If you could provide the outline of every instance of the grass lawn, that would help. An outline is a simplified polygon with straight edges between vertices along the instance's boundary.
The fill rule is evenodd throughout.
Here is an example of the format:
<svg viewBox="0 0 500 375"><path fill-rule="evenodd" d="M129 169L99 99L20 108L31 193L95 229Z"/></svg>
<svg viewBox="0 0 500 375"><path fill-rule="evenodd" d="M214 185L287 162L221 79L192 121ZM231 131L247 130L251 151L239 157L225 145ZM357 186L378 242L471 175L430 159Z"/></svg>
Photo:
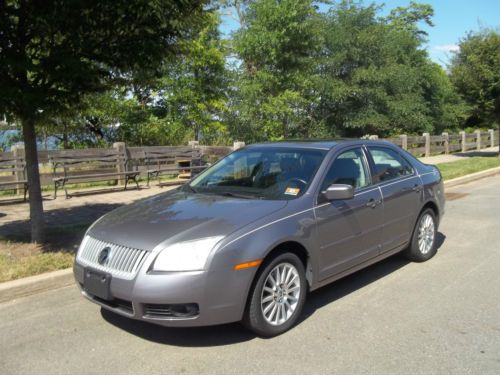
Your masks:
<svg viewBox="0 0 500 375"><path fill-rule="evenodd" d="M500 167L500 157L494 156L489 156L485 157L475 157L467 158L463 160L450 162L446 163L441 163L436 165L440 170L444 180L448 180L488 169L498 167Z"/></svg>
<svg viewBox="0 0 500 375"><path fill-rule="evenodd" d="M75 256L72 252L60 251L45 251L38 245L34 244L3 242L0 242L0 282L12 280L20 278L71 267Z"/></svg>
<svg viewBox="0 0 500 375"><path fill-rule="evenodd" d="M86 230L91 223L86 224L70 225L52 227L48 227L46 231L46 242L43 246L29 242L29 233L13 235L7 237L0 236L0 282L8 281L52 271L68 268L72 266L77 248Z"/></svg>

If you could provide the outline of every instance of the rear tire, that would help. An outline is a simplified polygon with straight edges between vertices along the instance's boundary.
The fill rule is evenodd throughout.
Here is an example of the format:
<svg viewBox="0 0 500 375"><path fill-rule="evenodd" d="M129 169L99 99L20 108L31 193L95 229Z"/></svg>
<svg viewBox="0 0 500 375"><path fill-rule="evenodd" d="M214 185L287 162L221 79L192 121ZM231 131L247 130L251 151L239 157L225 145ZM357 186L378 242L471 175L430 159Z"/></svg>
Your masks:
<svg viewBox="0 0 500 375"><path fill-rule="evenodd" d="M284 253L273 258L266 262L256 276L253 288L250 293L248 305L242 322L246 327L262 337L272 337L283 333L292 327L297 321L300 316L306 298L307 288L304 267L301 260L294 253Z"/></svg>
<svg viewBox="0 0 500 375"><path fill-rule="evenodd" d="M404 253L409 260L417 262L423 262L428 260L436 254L437 250L436 244L437 230L437 225L435 213L430 207L421 212L415 226L410 244Z"/></svg>

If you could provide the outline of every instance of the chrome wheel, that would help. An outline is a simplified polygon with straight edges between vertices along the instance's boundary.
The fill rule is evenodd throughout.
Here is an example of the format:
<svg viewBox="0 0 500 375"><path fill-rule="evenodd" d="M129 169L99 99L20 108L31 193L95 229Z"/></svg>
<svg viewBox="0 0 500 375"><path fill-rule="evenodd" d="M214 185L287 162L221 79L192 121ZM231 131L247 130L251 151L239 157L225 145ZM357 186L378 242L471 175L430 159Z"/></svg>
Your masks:
<svg viewBox="0 0 500 375"><path fill-rule="evenodd" d="M266 321L270 324L276 326L280 325L288 321L295 311L300 297L301 289L299 273L295 266L289 263L282 263L274 267L268 275L264 283L261 295L261 310Z"/></svg>
<svg viewBox="0 0 500 375"><path fill-rule="evenodd" d="M421 217L419 225L418 234L418 245L419 249L422 254L426 254L430 252L433 247L435 235L435 226L433 218L430 214L426 214Z"/></svg>

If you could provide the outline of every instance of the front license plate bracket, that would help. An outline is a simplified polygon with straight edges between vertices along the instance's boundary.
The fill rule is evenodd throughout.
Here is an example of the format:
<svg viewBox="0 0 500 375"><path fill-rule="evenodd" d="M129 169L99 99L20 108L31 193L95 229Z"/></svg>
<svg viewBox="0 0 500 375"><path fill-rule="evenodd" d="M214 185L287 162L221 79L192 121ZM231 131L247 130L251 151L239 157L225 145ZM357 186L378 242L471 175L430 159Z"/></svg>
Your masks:
<svg viewBox="0 0 500 375"><path fill-rule="evenodd" d="M111 300L112 296L110 290L111 278L110 274L98 271L92 269L86 268L84 271L84 276L83 289L89 294L105 300Z"/></svg>

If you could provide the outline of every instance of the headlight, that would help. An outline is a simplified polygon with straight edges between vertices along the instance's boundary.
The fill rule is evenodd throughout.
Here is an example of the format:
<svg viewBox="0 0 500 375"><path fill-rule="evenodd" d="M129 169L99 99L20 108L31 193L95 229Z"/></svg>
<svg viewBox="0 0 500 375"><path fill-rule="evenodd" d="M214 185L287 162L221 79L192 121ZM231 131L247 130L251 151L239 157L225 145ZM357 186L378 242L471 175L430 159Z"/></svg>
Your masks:
<svg viewBox="0 0 500 375"><path fill-rule="evenodd" d="M178 243L169 246L162 250L157 257L153 266L153 270L158 271L191 271L202 270L205 268L208 257L215 246L223 237L221 236L215 236L196 240Z"/></svg>

